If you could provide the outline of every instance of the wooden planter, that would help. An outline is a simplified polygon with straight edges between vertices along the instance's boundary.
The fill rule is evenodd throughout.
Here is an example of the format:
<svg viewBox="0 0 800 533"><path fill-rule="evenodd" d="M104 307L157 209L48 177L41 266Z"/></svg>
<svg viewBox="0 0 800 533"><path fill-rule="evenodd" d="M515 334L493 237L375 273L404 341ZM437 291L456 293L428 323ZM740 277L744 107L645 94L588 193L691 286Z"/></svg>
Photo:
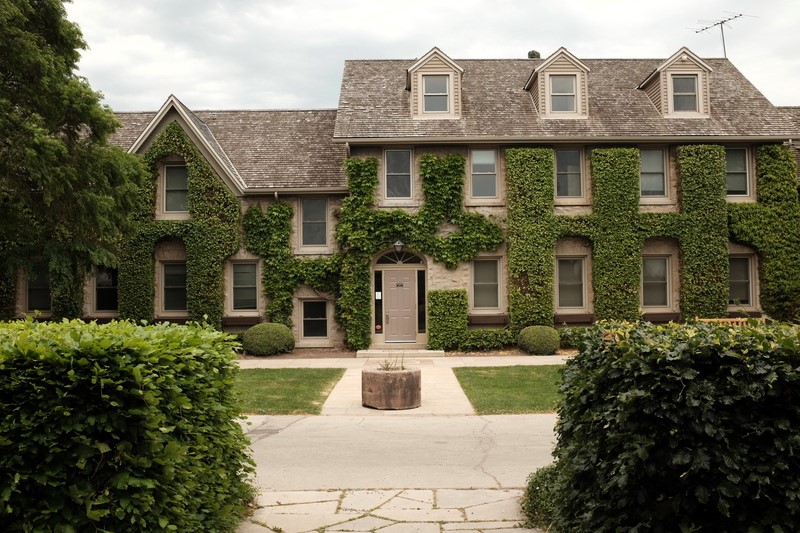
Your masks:
<svg viewBox="0 0 800 533"><path fill-rule="evenodd" d="M364 369L362 373L362 406L378 409L393 410L410 409L419 407L421 403L421 369L389 370L370 370Z"/></svg>

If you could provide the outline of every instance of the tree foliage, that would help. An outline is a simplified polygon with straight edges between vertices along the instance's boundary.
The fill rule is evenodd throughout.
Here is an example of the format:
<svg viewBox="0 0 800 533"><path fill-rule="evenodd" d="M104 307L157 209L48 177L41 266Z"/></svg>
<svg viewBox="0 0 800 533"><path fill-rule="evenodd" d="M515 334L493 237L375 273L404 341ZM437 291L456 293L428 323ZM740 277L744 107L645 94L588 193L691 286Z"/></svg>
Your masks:
<svg viewBox="0 0 800 533"><path fill-rule="evenodd" d="M53 282L64 284L64 292L75 285L89 264L96 263L115 266L115 253L128 217L139 196L137 190L144 171L137 158L107 144L109 136L118 125L112 111L101 103L101 94L92 90L88 82L74 73L81 51L86 45L77 26L67 20L62 0L0 0L0 160L0 237L0 273L8 279L15 267L33 257L48 261ZM54 315L74 315L80 303L55 299L53 303Z"/></svg>

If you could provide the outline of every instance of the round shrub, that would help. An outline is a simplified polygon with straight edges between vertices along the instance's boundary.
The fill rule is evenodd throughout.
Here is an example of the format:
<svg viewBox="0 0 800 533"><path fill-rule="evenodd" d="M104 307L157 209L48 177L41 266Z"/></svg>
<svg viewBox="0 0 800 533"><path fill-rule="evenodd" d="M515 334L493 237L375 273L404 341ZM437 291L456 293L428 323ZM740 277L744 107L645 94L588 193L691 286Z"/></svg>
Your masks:
<svg viewBox="0 0 800 533"><path fill-rule="evenodd" d="M256 355L270 355L291 351L294 347L294 338L292 332L286 325L275 323L263 323L252 326L243 333L242 340L242 345L243 349L247 354Z"/></svg>
<svg viewBox="0 0 800 533"><path fill-rule="evenodd" d="M558 332L555 328L547 326L528 326L521 330L518 337L518 344L520 348L532 354L543 355L549 355L554 354L559 347L560 341L560 336Z"/></svg>
<svg viewBox="0 0 800 533"><path fill-rule="evenodd" d="M526 517L526 526L533 528L537 527L544 529L550 528L557 514L557 506L559 463L555 462L534 471L528 478L526 488L521 503L523 513Z"/></svg>

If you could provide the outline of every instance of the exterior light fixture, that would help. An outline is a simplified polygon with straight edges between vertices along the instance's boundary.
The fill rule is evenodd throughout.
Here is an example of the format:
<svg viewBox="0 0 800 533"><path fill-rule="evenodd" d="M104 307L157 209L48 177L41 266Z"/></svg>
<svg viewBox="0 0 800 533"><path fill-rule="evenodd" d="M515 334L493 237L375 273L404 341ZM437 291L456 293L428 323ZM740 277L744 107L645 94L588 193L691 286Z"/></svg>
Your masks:
<svg viewBox="0 0 800 533"><path fill-rule="evenodd" d="M401 253L403 249L404 245L404 243L400 240L398 239L393 245L395 250L397 253Z"/></svg>

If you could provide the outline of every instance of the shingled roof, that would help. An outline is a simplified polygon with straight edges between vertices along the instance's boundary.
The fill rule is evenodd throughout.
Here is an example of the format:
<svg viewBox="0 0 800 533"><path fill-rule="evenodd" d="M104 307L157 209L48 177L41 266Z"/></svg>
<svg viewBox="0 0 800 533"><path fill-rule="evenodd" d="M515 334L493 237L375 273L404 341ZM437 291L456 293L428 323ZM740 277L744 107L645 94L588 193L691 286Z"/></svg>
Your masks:
<svg viewBox="0 0 800 533"><path fill-rule="evenodd" d="M333 143L333 132L336 110L282 111L278 110L192 111L191 118L195 126L207 140L229 160L244 183L246 192L269 192L273 190L346 190L346 180L343 170L343 162L346 156L346 145ZM128 150L156 116L155 112L139 113L117 113L117 119L123 124L111 138L110 143Z"/></svg>
<svg viewBox="0 0 800 533"><path fill-rule="evenodd" d="M413 120L410 111L410 92L406 90L406 71L416 60L352 60L345 63L334 136L340 141L377 140L444 142L466 140L508 142L512 141L630 141L638 138L661 139L726 137L730 140L762 137L771 140L798 135L798 127L788 112L774 106L726 59L704 59L713 70L709 74L711 109L709 118L663 118L642 90L636 88L665 60L661 59L587 59L582 61L590 70L588 78L588 119L544 119L539 117L529 93L523 89L532 72L543 59L508 59L503 60L455 60L464 70L463 78L461 119Z"/></svg>

